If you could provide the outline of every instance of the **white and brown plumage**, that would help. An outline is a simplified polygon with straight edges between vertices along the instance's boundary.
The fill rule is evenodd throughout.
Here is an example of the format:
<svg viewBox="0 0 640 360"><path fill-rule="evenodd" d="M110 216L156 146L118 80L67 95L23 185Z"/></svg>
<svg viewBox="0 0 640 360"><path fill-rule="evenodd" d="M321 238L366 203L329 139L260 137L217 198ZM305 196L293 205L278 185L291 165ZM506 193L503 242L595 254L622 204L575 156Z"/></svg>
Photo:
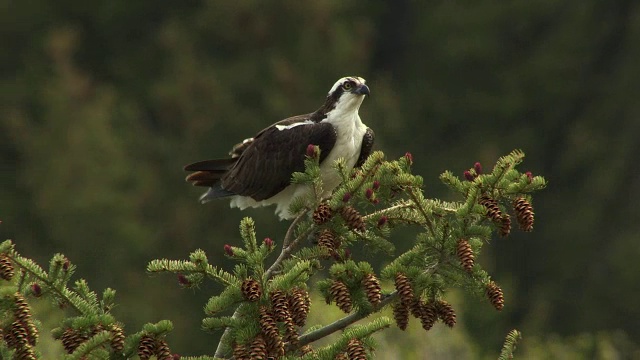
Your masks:
<svg viewBox="0 0 640 360"><path fill-rule="evenodd" d="M339 158L344 158L348 167L360 166L370 154L374 140L374 132L363 124L358 113L359 108L369 91L364 79L357 77L346 77L337 81L330 90L324 104L316 112L291 117L271 125L254 136L234 146L227 159L207 160L185 166L185 171L195 171L185 179L194 185L209 187L208 191L200 197L200 202L205 203L217 198L230 198L232 207L241 208L276 205L276 213L283 219L291 219L295 214L289 214L289 205L294 198L309 190L309 186L303 185L291 184L291 177L294 172L304 171L304 161L309 143L320 147L320 163L323 186L328 195L340 182L340 178L332 167L332 163Z"/></svg>

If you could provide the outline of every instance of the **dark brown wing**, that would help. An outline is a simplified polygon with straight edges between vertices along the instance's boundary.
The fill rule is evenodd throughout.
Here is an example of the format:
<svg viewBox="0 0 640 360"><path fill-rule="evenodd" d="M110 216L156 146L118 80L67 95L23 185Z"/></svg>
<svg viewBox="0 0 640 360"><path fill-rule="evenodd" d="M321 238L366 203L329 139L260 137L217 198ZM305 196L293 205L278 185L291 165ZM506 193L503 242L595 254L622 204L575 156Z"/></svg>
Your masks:
<svg viewBox="0 0 640 360"><path fill-rule="evenodd" d="M366 132L363 137L360 154L358 159L354 167L361 167L372 152L373 144L374 146L375 135L372 129L367 128Z"/></svg>
<svg viewBox="0 0 640 360"><path fill-rule="evenodd" d="M336 133L334 127L328 123L310 121L308 114L287 119L273 125L259 133L243 151L237 159L237 163L222 177L221 184L223 189L238 195L249 196L258 201L270 198L280 192L290 184L292 173L304 171L304 161L308 144L319 145L321 152L321 161L325 158L334 146L336 139ZM304 124L294 126L299 123Z"/></svg>

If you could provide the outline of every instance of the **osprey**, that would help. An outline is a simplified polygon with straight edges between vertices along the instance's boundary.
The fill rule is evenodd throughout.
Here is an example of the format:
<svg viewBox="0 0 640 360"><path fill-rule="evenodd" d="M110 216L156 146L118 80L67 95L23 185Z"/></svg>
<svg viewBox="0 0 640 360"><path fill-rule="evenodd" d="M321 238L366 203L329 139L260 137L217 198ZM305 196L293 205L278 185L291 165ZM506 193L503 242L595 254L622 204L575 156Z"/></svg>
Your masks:
<svg viewBox="0 0 640 360"><path fill-rule="evenodd" d="M185 171L195 171L185 179L196 186L210 187L199 199L203 203L219 198L231 198L230 206L242 209L276 204L276 213L282 219L291 219L296 215L289 212L289 206L294 198L310 190L309 185L291 184L292 173L304 171L304 160L309 145L317 145L320 149L320 165L323 188L327 197L340 182L340 175L331 167L335 160L344 158L349 169L361 166L371 152L374 140L374 132L361 122L358 111L369 89L362 77L344 77L337 81L330 90L323 105L316 111L308 114L295 116L280 121L266 128L253 137L249 138L234 146L229 153L231 158L201 161L185 166Z"/></svg>

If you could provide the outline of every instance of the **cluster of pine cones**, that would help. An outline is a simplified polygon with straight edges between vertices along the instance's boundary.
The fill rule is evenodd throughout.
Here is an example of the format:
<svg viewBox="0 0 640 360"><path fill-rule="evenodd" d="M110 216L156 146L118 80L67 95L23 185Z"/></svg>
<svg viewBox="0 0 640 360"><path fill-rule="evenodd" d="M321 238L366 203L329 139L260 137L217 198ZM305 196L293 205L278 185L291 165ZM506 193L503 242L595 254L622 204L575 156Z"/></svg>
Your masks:
<svg viewBox="0 0 640 360"><path fill-rule="evenodd" d="M438 319L439 319L449 327L453 327L456 322L456 315L452 306L444 300L432 301L427 302L414 296L414 292L410 281L406 274L398 272L395 278L395 286L399 296L399 300L393 306L394 319L398 327L402 330L407 329L410 314L421 321L422 326L425 330L429 331Z"/></svg>
<svg viewBox="0 0 640 360"><path fill-rule="evenodd" d="M33 321L30 308L25 299L21 293L15 293L13 301L14 303L14 321L4 328L0 328L0 340L4 341L9 349L15 349L15 353L14 358L22 360L27 360L36 359L33 347L35 346L38 339L38 331ZM13 273L13 268L10 262L7 263L12 267L8 269L5 262L0 268L0 272L4 274ZM5 259L0 258L0 262Z"/></svg>
<svg viewBox="0 0 640 360"><path fill-rule="evenodd" d="M259 323L261 331L250 343L246 344L235 343L233 347L233 356L238 360L277 358L284 356L286 346L295 346L299 338L297 327L305 326L310 307L310 297L306 290L299 288L294 288L289 294L279 290L271 291L265 304L259 306ZM260 302L263 293L260 283L254 279L248 278L241 284L241 290L245 299L251 302ZM309 351L309 347L303 347L300 352ZM278 326L280 322L284 331Z"/></svg>
<svg viewBox="0 0 640 360"><path fill-rule="evenodd" d="M499 229L499 234L503 237L508 236L511 230L511 219L510 215L501 211L497 201L486 194L481 196L478 202L486 208L486 216L494 222ZM516 216L516 219L521 230L529 232L533 230L534 218L533 206L523 197L518 197L513 203L513 209Z"/></svg>
<svg viewBox="0 0 640 360"><path fill-rule="evenodd" d="M340 208L339 213L348 227L353 230L363 232L366 230L366 225L362 216L356 209L348 205ZM327 203L321 203L312 215L314 222L318 225L322 225L329 221L333 216L333 211Z"/></svg>
<svg viewBox="0 0 640 360"><path fill-rule="evenodd" d="M329 289L329 295L327 299L327 303L334 301L337 307L346 313L350 313L353 308L353 304L351 294L348 287L344 282L337 280L333 280ZM379 305L382 299L382 295L380 283L376 276L374 274L368 273L362 278L360 283L370 304L374 306Z"/></svg>

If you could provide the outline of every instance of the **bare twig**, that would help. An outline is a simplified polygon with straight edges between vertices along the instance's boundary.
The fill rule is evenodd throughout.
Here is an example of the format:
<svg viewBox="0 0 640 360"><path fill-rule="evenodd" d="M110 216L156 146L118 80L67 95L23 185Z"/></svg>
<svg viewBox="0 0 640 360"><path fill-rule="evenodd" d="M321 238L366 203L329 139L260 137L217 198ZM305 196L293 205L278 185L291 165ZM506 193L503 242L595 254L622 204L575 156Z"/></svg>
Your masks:
<svg viewBox="0 0 640 360"><path fill-rule="evenodd" d="M306 211L296 217L292 223L287 231L283 241L283 244L281 253L275 261L269 268L265 273L265 279L267 280L271 278L275 271L280 265L280 264L290 256L292 251L296 247L300 240L308 235L309 231L306 231L299 235L293 240L293 235L298 224L308 215Z"/></svg>

